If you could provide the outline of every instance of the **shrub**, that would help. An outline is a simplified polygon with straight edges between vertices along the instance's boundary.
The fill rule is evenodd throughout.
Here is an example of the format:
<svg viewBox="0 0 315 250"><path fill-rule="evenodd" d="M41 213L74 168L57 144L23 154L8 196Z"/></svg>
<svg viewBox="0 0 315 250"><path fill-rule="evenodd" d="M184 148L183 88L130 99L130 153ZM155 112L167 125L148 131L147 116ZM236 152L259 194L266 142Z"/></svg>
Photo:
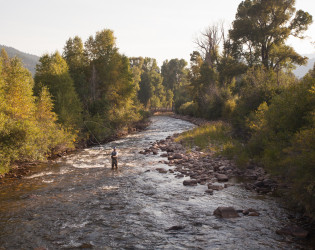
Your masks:
<svg viewBox="0 0 315 250"><path fill-rule="evenodd" d="M185 115L196 116L198 111L198 105L192 101L191 102L187 102L181 105L178 111L179 113L180 114Z"/></svg>

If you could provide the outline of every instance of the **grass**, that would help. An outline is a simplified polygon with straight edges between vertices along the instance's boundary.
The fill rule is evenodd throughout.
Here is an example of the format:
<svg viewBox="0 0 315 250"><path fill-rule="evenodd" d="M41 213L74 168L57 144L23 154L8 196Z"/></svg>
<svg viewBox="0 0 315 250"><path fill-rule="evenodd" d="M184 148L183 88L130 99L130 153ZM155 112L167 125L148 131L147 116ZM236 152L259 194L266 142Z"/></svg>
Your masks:
<svg viewBox="0 0 315 250"><path fill-rule="evenodd" d="M234 159L238 166L244 166L248 161L248 156L245 150L243 145L238 141L232 138L232 129L231 125L225 122L221 121L215 121L182 133L176 139L176 141L180 141L188 148L192 148L196 146L202 150L206 152L208 151L217 155L222 155L231 159Z"/></svg>

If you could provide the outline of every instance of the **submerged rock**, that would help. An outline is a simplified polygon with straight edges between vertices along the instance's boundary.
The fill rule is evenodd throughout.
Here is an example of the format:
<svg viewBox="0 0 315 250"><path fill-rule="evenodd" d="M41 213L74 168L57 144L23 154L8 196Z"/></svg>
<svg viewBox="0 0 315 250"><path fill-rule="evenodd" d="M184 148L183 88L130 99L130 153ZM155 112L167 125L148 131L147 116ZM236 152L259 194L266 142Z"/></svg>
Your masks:
<svg viewBox="0 0 315 250"><path fill-rule="evenodd" d="M305 238L307 237L309 232L298 226L287 226L281 229L276 231L277 234L282 235L290 235L294 237L301 238Z"/></svg>
<svg viewBox="0 0 315 250"><path fill-rule="evenodd" d="M198 182L197 180L184 180L183 183L184 186L196 186Z"/></svg>
<svg viewBox="0 0 315 250"><path fill-rule="evenodd" d="M252 216L259 216L260 214L257 210L250 208L248 209L246 209L241 212L245 215Z"/></svg>
<svg viewBox="0 0 315 250"><path fill-rule="evenodd" d="M181 230L185 228L185 226L181 225L175 225L177 226L173 226L167 229L164 230L166 231L170 231Z"/></svg>
<svg viewBox="0 0 315 250"><path fill-rule="evenodd" d="M168 171L166 169L162 168L156 168L156 170L160 173L166 174Z"/></svg>
<svg viewBox="0 0 315 250"><path fill-rule="evenodd" d="M239 217L239 215L236 210L232 207L219 207L212 213L216 216L220 218L235 218Z"/></svg>
<svg viewBox="0 0 315 250"><path fill-rule="evenodd" d="M223 186L220 185L208 184L208 189L219 191L223 189Z"/></svg>

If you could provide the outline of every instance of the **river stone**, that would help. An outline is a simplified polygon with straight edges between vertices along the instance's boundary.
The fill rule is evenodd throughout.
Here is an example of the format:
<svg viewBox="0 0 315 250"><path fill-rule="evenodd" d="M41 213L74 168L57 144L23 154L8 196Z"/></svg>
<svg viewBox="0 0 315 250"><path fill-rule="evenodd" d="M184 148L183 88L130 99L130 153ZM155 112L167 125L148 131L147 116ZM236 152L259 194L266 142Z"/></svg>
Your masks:
<svg viewBox="0 0 315 250"><path fill-rule="evenodd" d="M197 180L184 180L183 183L184 186L196 186L197 184Z"/></svg>
<svg viewBox="0 0 315 250"><path fill-rule="evenodd" d="M300 227L296 226L287 226L281 229L276 231L277 234L284 235L290 235L299 238L306 238L309 232Z"/></svg>
<svg viewBox="0 0 315 250"><path fill-rule="evenodd" d="M246 209L241 212L245 215L252 216L259 216L260 214L258 211L252 208L248 208L250 209Z"/></svg>
<svg viewBox="0 0 315 250"><path fill-rule="evenodd" d="M223 186L220 185L208 184L208 189L210 189L214 190L219 191L223 189Z"/></svg>
<svg viewBox="0 0 315 250"><path fill-rule="evenodd" d="M152 149L153 155L157 155L158 154L158 150L154 149Z"/></svg>
<svg viewBox="0 0 315 250"><path fill-rule="evenodd" d="M239 216L236 210L232 207L219 207L212 213L216 216L220 218L234 218L239 217Z"/></svg>
<svg viewBox="0 0 315 250"><path fill-rule="evenodd" d="M166 231L170 231L181 230L185 228L185 226L179 225L175 225L177 226L173 226L167 229L164 230Z"/></svg>
<svg viewBox="0 0 315 250"><path fill-rule="evenodd" d="M168 172L166 169L162 168L156 168L156 169L159 173L163 173L164 174Z"/></svg>
<svg viewBox="0 0 315 250"><path fill-rule="evenodd" d="M210 195L213 195L213 190L211 189L209 189L204 192Z"/></svg>
<svg viewBox="0 0 315 250"><path fill-rule="evenodd" d="M173 155L174 159L182 159L183 157L181 154L177 153L176 153Z"/></svg>
<svg viewBox="0 0 315 250"><path fill-rule="evenodd" d="M217 174L216 177L217 178L219 182L224 182L228 181L228 176L224 174Z"/></svg>

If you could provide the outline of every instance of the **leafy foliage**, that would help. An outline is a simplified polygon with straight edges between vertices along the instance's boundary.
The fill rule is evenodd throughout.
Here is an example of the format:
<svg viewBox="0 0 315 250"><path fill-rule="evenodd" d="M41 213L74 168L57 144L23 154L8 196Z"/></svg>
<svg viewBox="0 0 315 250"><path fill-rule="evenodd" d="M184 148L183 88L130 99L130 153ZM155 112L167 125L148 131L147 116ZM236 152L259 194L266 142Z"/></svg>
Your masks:
<svg viewBox="0 0 315 250"><path fill-rule="evenodd" d="M59 150L73 147L74 135L63 129L60 125L56 123L56 114L52 112L53 104L47 89L43 88L38 99L33 96L33 90L34 83L30 72L22 66L21 62L18 58L9 59L3 49L0 59L0 157L0 173L7 172L12 162L25 160L40 160L44 159L53 152L59 152Z"/></svg>

